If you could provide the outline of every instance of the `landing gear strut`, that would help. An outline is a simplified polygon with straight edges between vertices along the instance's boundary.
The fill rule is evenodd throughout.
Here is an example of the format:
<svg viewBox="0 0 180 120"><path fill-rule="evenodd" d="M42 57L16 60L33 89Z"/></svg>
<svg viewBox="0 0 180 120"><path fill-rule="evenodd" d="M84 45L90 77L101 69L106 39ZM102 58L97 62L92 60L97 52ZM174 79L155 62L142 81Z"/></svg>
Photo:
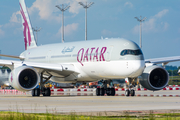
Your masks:
<svg viewBox="0 0 180 120"><path fill-rule="evenodd" d="M104 96L106 94L109 96L115 96L115 88L113 88L112 80L101 80L101 81L103 84L101 87L96 89L96 95L99 96ZM107 84L109 84L109 87L107 87Z"/></svg>
<svg viewBox="0 0 180 120"><path fill-rule="evenodd" d="M40 78L40 84L39 88L36 88L32 90L32 96L40 96L41 93L43 96L50 96L51 95L51 91L50 88L45 88L44 85L52 76L51 74L48 78L44 78L43 75L44 72L42 72ZM42 80L45 79L45 81Z"/></svg>
<svg viewBox="0 0 180 120"><path fill-rule="evenodd" d="M128 89L125 90L125 96L135 96L135 90L133 88L133 84L132 86L133 79L129 78L127 78L125 79L128 85L127 84L128 88Z"/></svg>

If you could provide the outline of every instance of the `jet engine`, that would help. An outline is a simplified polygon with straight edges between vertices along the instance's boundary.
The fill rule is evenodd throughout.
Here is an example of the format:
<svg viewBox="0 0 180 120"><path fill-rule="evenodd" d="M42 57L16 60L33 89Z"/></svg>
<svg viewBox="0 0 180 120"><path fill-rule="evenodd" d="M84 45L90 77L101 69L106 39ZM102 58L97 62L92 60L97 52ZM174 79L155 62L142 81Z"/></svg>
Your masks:
<svg viewBox="0 0 180 120"><path fill-rule="evenodd" d="M28 91L34 89L38 84L40 80L39 74L38 73L33 67L25 66L22 66L18 67L13 70L12 71L9 76L9 82L12 86L13 87L18 90L23 91Z"/></svg>
<svg viewBox="0 0 180 120"><path fill-rule="evenodd" d="M159 66L155 65L151 66L146 67L143 73L139 78L139 81L141 85L145 88L149 90L154 90L152 91L160 90L167 86L169 80L169 76L166 70L163 68Z"/></svg>

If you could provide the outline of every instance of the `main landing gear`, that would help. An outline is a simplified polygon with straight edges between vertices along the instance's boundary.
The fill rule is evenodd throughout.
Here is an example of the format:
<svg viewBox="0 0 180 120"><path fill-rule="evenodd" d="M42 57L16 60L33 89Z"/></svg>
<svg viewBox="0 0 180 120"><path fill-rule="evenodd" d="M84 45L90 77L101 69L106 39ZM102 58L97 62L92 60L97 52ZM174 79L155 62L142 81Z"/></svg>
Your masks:
<svg viewBox="0 0 180 120"><path fill-rule="evenodd" d="M50 96L51 95L51 91L50 88L45 88L44 85L52 76L51 74L48 78L44 78L43 75L44 72L42 72L40 78L40 83L39 87L41 88L36 88L32 90L32 96L40 96L41 93L43 96ZM42 80L45 79L45 81Z"/></svg>
<svg viewBox="0 0 180 120"><path fill-rule="evenodd" d="M43 87L42 89L38 88L33 89L32 92L32 96L40 96L41 93L43 96L50 96L51 94L50 88L47 88Z"/></svg>
<svg viewBox="0 0 180 120"><path fill-rule="evenodd" d="M102 86L96 89L96 95L99 96L104 96L106 93L108 97L109 96L115 96L115 88L113 88L112 80L101 80L102 84L103 82ZM109 87L107 87L107 84L109 84Z"/></svg>

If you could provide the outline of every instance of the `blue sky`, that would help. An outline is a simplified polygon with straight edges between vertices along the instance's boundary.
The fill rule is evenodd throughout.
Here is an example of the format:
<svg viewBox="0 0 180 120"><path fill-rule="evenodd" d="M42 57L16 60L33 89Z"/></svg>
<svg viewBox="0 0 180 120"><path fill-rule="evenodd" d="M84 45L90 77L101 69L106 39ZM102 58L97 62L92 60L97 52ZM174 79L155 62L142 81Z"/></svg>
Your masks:
<svg viewBox="0 0 180 120"><path fill-rule="evenodd" d="M143 22L143 27L142 37L143 41L142 48L144 55L146 59L153 58L165 57L174 56L180 56L180 6L180 0L97 0L31 0L25 0L30 15L31 21L33 27L40 27L42 28L38 35L38 44L41 45L53 43L57 43L61 42L61 12L54 5L66 4L72 6L64 13L65 21L65 42L76 41L84 40L85 34L84 36L85 24L84 20L85 14L85 10L77 2L95 2L88 10L88 40L94 39L107 38L118 38L116 37L125 38L131 40L139 44L139 22L133 17L147 17L147 21ZM21 20L19 13L19 4L18 0L0 0L0 49L2 54L19 55L25 49L23 39L22 27ZM176 62L172 63L169 63L169 65L175 65L180 66L180 62Z"/></svg>

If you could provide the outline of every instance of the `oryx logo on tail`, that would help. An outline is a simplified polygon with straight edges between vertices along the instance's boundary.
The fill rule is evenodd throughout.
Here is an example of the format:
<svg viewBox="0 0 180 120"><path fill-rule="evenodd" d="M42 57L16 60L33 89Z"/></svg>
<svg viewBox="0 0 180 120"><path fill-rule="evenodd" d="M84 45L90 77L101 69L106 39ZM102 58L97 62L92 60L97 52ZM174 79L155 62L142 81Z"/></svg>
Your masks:
<svg viewBox="0 0 180 120"><path fill-rule="evenodd" d="M20 10L22 19L23 27L23 33L24 37L25 47L26 50L30 48L37 47L34 37L34 36L30 22L30 21L26 7L24 0L19 0L20 2Z"/></svg>
<svg viewBox="0 0 180 120"><path fill-rule="evenodd" d="M23 31L24 36L25 48L27 51L27 43L28 43L30 47L31 43L31 38L30 31L27 20L26 18L23 10L21 5L20 3L21 10L20 11L24 21L23 26L24 30ZM27 36L28 36L28 37L27 38Z"/></svg>

